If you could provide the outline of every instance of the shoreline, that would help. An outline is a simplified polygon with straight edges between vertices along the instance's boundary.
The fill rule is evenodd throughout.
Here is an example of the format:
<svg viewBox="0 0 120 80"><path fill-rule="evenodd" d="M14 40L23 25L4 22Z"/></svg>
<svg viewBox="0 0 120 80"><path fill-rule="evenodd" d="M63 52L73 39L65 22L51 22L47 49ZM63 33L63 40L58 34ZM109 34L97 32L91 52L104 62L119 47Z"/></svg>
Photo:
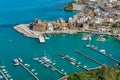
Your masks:
<svg viewBox="0 0 120 80"><path fill-rule="evenodd" d="M102 35L111 36L117 39L118 40L120 40L120 37L115 35L111 33L112 34L105 33L107 34L102 33L94 32L94 29L88 30L89 31L75 30L62 30L48 31L41 31L43 32L31 30L29 28L29 24L20 24L15 26L14 25L14 29L20 33L27 37L34 38L38 38L42 35L49 34L71 34L84 33L88 33L98 35Z"/></svg>
<svg viewBox="0 0 120 80"><path fill-rule="evenodd" d="M89 31L75 30L62 30L48 31L42 31L42 32L31 30L29 28L29 24L21 24L14 26L14 29L20 33L24 34L26 37L37 38L39 38L40 35L49 34L74 34L82 32L87 32Z"/></svg>

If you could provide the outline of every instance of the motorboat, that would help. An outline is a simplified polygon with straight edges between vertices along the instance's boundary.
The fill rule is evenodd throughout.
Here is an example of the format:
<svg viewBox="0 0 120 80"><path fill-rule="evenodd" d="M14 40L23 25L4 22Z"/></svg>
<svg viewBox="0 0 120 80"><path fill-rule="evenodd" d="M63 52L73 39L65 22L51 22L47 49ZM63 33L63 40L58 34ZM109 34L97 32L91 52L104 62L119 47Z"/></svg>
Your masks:
<svg viewBox="0 0 120 80"><path fill-rule="evenodd" d="M107 52L103 49L101 49L98 51L105 54Z"/></svg>

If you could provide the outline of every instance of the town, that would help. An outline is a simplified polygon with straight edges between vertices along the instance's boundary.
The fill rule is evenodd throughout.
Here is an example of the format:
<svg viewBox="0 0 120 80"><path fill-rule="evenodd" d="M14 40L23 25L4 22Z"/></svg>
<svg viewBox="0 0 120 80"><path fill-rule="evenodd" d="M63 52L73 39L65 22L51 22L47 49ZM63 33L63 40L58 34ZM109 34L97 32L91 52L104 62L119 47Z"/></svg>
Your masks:
<svg viewBox="0 0 120 80"><path fill-rule="evenodd" d="M120 39L120 1L114 0L74 0L71 4L73 5L69 6L66 7L72 7L72 10L74 10L78 11L78 14L74 15L73 17L69 17L68 21L61 18L55 21L43 21L39 19L37 19L33 22L29 24L26 25L28 26L22 24L15 26L15 29L20 32L29 37L33 37L37 38L42 34L48 34L53 33L51 34L58 33L68 33L72 34L78 32L84 32L89 31L93 33L101 34L112 35L116 37L118 38L116 39Z"/></svg>

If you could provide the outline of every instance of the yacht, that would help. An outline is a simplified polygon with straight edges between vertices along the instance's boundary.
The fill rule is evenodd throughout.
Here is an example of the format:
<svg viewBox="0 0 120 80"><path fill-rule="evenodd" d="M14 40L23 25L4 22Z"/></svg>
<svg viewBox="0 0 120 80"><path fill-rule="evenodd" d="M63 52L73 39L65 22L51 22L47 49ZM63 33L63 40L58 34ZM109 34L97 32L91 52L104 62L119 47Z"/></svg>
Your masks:
<svg viewBox="0 0 120 80"><path fill-rule="evenodd" d="M99 35L101 36L97 39L97 41L104 42L105 41L105 37L104 39L103 35Z"/></svg>
<svg viewBox="0 0 120 80"><path fill-rule="evenodd" d="M16 66L20 64L20 63L18 59L13 59L13 61L15 64L14 65Z"/></svg>

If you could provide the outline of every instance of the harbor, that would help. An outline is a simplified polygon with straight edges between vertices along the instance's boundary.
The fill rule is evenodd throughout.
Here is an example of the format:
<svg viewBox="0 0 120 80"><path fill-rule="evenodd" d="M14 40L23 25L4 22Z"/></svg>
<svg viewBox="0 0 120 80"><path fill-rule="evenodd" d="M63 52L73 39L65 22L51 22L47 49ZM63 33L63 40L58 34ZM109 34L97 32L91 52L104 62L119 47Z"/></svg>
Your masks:
<svg viewBox="0 0 120 80"><path fill-rule="evenodd" d="M75 50L75 52L81 55L94 62L98 64L99 65L104 65L102 63L86 55L78 50Z"/></svg>
<svg viewBox="0 0 120 80"><path fill-rule="evenodd" d="M113 57L111 56L113 55L108 55L105 50L102 49L98 50L95 46L87 45L86 46L86 47L91 49L101 54L114 61L117 62L118 65L120 65L120 61Z"/></svg>
<svg viewBox="0 0 120 80"><path fill-rule="evenodd" d="M61 75L65 77L66 75L67 77L67 73L66 72L62 72L65 70L61 70L57 69L54 65L57 63L54 63L49 59L45 56L40 58L36 58L32 59L35 60L42 63L40 64L44 64L45 67L51 68L52 71L56 71L57 72Z"/></svg>
<svg viewBox="0 0 120 80"><path fill-rule="evenodd" d="M17 59L15 59L12 61L16 64L13 65L18 66L20 66L24 68L35 80L39 80L39 79L32 71L27 68L27 66L29 66L27 63L26 66L22 63L24 61L20 58Z"/></svg>
<svg viewBox="0 0 120 80"><path fill-rule="evenodd" d="M71 59L68 55L60 54L58 55L64 59L68 60L71 64L76 65L76 67L79 67L85 70L85 71L89 71L89 69L85 67L88 67L84 65L83 67L79 61L78 63L73 59Z"/></svg>

